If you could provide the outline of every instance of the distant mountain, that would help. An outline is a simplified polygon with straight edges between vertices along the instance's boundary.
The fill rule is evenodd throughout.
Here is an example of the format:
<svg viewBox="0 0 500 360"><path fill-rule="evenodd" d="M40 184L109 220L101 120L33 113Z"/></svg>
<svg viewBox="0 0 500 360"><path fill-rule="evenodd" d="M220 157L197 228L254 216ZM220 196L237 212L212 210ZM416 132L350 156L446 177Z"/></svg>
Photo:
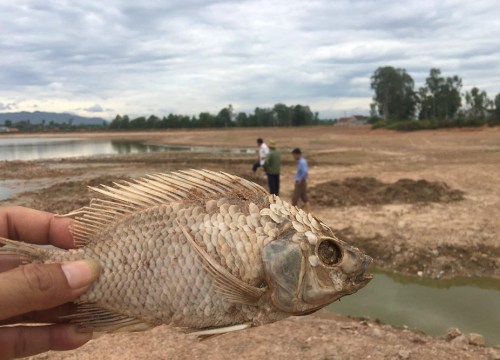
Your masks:
<svg viewBox="0 0 500 360"><path fill-rule="evenodd" d="M31 124L41 124L44 119L47 126L52 121L58 124L66 123L70 124L70 120L73 125L102 125L105 119L97 117L85 117L73 114L63 113L43 112L39 111L31 112L22 112L0 113L0 125L4 124L5 120L9 120L13 123L29 120Z"/></svg>

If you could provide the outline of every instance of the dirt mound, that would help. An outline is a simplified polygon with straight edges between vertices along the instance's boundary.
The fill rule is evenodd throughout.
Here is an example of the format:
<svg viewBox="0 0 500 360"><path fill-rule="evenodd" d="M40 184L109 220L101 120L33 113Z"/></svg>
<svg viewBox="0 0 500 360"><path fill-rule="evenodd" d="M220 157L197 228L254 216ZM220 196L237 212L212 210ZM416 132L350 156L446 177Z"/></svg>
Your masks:
<svg viewBox="0 0 500 360"><path fill-rule="evenodd" d="M426 180L421 180L401 179L394 183L384 183L372 177L354 177L339 181L332 181L316 185L310 189L310 195L311 199L315 204L333 207L363 205L375 205L399 203L414 203L445 202L458 201L463 199L463 191L452 189L444 182L430 182Z"/></svg>

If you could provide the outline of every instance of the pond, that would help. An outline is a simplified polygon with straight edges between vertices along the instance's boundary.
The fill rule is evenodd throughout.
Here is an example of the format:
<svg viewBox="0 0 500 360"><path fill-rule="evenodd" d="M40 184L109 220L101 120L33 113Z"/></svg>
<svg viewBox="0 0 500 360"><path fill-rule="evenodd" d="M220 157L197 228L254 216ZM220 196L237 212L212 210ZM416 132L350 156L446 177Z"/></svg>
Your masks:
<svg viewBox="0 0 500 360"><path fill-rule="evenodd" d="M417 278L376 271L374 278L368 285L355 294L342 298L340 302L336 302L327 307L328 311L347 315L367 317L380 320L385 323L418 329L432 335L444 335L448 327L457 327L464 332L473 332L482 334L489 345L500 344L500 280L480 278L460 278L449 280L438 280Z"/></svg>
<svg viewBox="0 0 500 360"><path fill-rule="evenodd" d="M255 153L255 149L251 148L227 148L203 146L152 145L136 141L126 141L99 139L38 137L0 137L0 161L20 161L41 160L78 157L112 155L119 155L145 153L160 152L182 152L205 153L220 153L251 154ZM14 195L18 190L8 186L8 184L0 183L0 200L4 200ZM2 177L0 173L0 181Z"/></svg>
<svg viewBox="0 0 500 360"><path fill-rule="evenodd" d="M28 137L20 138L6 138L0 138L0 160L8 161L19 160L23 161L48 159L120 154L129 154L159 152L181 152L214 153L246 153L250 154L255 153L255 149L251 148L226 148L203 146L183 146L161 145L151 145L135 141L119 141L100 139L58 138L32 138Z"/></svg>

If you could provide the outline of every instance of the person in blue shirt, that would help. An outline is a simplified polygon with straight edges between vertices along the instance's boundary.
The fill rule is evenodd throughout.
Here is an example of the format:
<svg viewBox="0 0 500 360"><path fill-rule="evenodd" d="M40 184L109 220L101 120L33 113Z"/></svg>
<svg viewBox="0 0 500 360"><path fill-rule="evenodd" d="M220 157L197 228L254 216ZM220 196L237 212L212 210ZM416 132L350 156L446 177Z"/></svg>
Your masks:
<svg viewBox="0 0 500 360"><path fill-rule="evenodd" d="M295 181L294 190L292 198L292 205L297 206L299 199L301 199L303 203L303 208L308 210L309 204L307 193L308 165L299 148L295 148L292 152L293 157L297 162L297 172L295 177Z"/></svg>

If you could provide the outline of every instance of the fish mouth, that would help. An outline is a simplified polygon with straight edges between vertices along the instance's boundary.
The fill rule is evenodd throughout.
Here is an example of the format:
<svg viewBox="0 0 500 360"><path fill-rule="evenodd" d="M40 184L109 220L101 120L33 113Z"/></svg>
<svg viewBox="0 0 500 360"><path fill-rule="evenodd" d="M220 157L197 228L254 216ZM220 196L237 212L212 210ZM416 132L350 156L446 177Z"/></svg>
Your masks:
<svg viewBox="0 0 500 360"><path fill-rule="evenodd" d="M355 282L358 284L362 284L366 285L367 283L373 279L373 275L369 273L365 274L361 274L355 278Z"/></svg>
<svg viewBox="0 0 500 360"><path fill-rule="evenodd" d="M374 260L370 257L366 255L364 255L363 263L362 264L360 273L356 276L354 280L356 284L358 284L362 286L365 286L369 281L373 279L373 275L369 273L365 273L365 271L369 268L373 261Z"/></svg>

